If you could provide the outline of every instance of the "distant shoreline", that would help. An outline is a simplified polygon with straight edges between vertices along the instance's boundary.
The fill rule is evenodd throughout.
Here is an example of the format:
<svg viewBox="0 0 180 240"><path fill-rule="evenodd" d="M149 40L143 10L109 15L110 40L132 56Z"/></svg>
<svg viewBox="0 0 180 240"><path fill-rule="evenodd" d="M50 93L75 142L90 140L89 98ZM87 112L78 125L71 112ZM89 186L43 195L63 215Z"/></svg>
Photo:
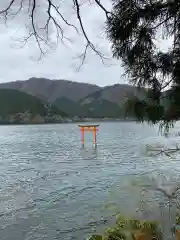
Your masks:
<svg viewBox="0 0 180 240"><path fill-rule="evenodd" d="M0 126L19 125L42 125L59 124L63 124L80 123L84 123L89 122L87 123L100 122L133 122L136 120L130 119L113 119L103 118L105 119L97 118L85 118L87 119L80 120L66 119L63 121L64 120L57 122L21 122L17 123L16 121L16 123L8 122L0 123Z"/></svg>

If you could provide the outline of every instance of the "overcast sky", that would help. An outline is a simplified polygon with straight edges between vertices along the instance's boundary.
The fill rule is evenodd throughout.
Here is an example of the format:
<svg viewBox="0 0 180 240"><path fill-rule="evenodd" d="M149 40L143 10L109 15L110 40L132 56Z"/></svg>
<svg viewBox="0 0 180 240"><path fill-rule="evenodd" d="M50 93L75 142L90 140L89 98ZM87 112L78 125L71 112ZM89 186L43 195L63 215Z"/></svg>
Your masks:
<svg viewBox="0 0 180 240"><path fill-rule="evenodd" d="M96 84L101 86L127 82L127 79L122 78L123 70L121 67L121 62L116 60L106 60L107 67L103 65L100 58L91 51L89 50L85 63L78 73L75 69L79 66L79 62L76 56L82 52L84 48L85 41L83 37L79 37L75 31L71 28L64 25L65 35L73 41L72 45L66 42L67 46L63 46L60 42L58 48L54 51L50 51L41 61L37 62L37 59L39 55L39 51L36 44L32 41L24 47L20 49L21 43L16 40L20 37L28 35L24 27L27 20L22 13L19 17L8 23L8 27L5 27L3 20L0 18L0 31L1 35L0 40L1 51L0 58L1 69L0 74L0 82L5 82L19 80L25 80L31 77L44 77L52 79L64 79L81 82L86 82ZM94 6L89 7L87 4L82 9L82 17L86 31L91 41L95 44L97 44L99 49L109 57L111 56L111 50L110 45L106 38L103 28L105 19L103 12L98 8ZM77 25L78 21L72 11L71 6L67 4L67 1L70 5L72 0L66 0L62 6L63 12L69 21ZM37 12L36 21L42 23L47 9L44 7ZM164 43L158 43L165 51L170 43L168 40ZM11 0L1 0L0 9L2 9ZM106 7L110 9L110 4L106 0ZM17 6L20 0L15 0Z"/></svg>

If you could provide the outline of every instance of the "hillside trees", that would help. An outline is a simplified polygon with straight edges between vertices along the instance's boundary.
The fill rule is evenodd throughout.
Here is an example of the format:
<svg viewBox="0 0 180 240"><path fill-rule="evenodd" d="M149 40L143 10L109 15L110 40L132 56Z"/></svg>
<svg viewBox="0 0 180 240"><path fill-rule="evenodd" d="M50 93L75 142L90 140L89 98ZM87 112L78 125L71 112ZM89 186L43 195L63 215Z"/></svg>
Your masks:
<svg viewBox="0 0 180 240"><path fill-rule="evenodd" d="M144 100L136 98L128 102L128 106L132 109L138 120L142 121L147 120L153 124L160 123L168 129L175 121L179 119L180 113L180 52L180 2L177 0L112 0L112 9L106 10L104 1L96 0L87 1L73 0L69 1L69 8L72 8L76 16L78 26L68 21L65 16L61 7L62 1L50 0L43 1L41 0L11 0L0 3L0 16L7 21L14 16L16 16L22 12L28 16L29 21L27 27L29 35L24 39L25 43L33 37L43 56L43 50L42 46L49 43L51 26L56 32L57 37L62 43L69 38L64 35L63 24L79 33L79 29L86 42L85 49L81 56L81 66L86 58L87 51L89 48L99 56L103 62L104 56L95 45L88 35L88 30L84 27L82 14L82 8L84 4L89 4L90 9L94 3L106 15L106 21L105 25L107 36L112 45L113 57L122 60L124 69L130 80L135 86L148 88L148 98ZM172 44L171 48L164 52L157 48L156 41L161 38L168 38L172 39ZM36 12L39 7L45 13L45 17L41 24L38 20ZM169 90L164 93L167 88Z"/></svg>

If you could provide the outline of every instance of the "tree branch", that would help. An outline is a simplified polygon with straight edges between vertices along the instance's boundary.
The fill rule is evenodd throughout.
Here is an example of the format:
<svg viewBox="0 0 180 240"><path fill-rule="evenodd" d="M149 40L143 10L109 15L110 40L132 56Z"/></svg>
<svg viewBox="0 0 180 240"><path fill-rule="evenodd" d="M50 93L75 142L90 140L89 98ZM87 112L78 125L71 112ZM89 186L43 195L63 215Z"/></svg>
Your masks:
<svg viewBox="0 0 180 240"><path fill-rule="evenodd" d="M98 51L94 45L89 39L84 28L82 20L80 13L80 5L78 1L79 0L73 0L75 5L77 17L83 34L85 39L86 39L87 43L85 49L85 50L80 56L80 57L82 60L80 65L79 68L80 69L84 63L87 53L88 47L90 47L93 51L94 52L100 57L104 65L104 60L105 58L103 54L99 51Z"/></svg>
<svg viewBox="0 0 180 240"><path fill-rule="evenodd" d="M64 35L64 31L63 26L61 22L68 26L69 28L73 28L76 32L76 34L80 34L79 33L77 26L69 22L64 15L61 10L59 6L55 4L52 0L46 0L43 2L47 3L47 7L46 11L47 13L47 17L45 25L41 27L37 27L37 21L35 17L35 12L38 7L37 0L28 0L28 9L30 24L29 26L26 26L29 32L27 37L25 37L23 41L19 41L24 43L23 46L32 38L34 38L40 51L40 59L45 53L43 47L44 44L50 48L50 37L49 39L50 34L49 30L51 22L53 27L55 28L57 40L57 45L60 38L62 44L65 44L64 39L70 42L72 41ZM104 63L105 57L103 53L100 52L94 44L89 38L84 27L83 20L81 16L81 2L78 0L72 0L74 6L76 11L76 16L78 20L81 31L86 41L85 49L84 49L83 53L78 56L81 62L79 68L80 69L84 63L87 55L88 49L89 48L97 55L102 59L100 60ZM0 15L4 15L6 22L10 14L10 10L14 7L13 6L17 0L11 0L7 7L5 9L0 11ZM111 14L102 4L99 0L93 0L97 5L97 6L101 8L103 12L105 12L107 18ZM20 13L24 6L23 6L25 1L21 0L19 8L15 13L11 14L15 17ZM43 34L38 30L45 31L45 38Z"/></svg>
<svg viewBox="0 0 180 240"><path fill-rule="evenodd" d="M107 10L100 2L100 0L94 0L97 5L105 12L107 20L109 17L109 15L113 14Z"/></svg>
<svg viewBox="0 0 180 240"><path fill-rule="evenodd" d="M157 149L153 148L149 150L152 152L156 152L157 153L152 156L157 156L163 154L164 154L169 157L172 158L172 154L176 153L180 151L180 149L177 145L176 148L165 149L161 148L163 149Z"/></svg>
<svg viewBox="0 0 180 240"><path fill-rule="evenodd" d="M7 14L7 13L10 9L13 4L14 4L15 0L11 0L11 1L6 9L5 9L1 11L0 10L0 14L4 14L3 13Z"/></svg>

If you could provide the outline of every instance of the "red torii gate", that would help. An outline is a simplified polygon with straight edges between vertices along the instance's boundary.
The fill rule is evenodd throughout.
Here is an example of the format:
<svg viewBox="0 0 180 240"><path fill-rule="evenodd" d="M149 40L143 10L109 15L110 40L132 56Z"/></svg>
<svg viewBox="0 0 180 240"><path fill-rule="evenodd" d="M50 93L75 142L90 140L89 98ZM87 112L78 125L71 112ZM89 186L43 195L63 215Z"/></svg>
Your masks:
<svg viewBox="0 0 180 240"><path fill-rule="evenodd" d="M85 131L92 132L93 132L93 141L96 148L97 146L97 138L96 134L98 130L99 124L95 124L97 125L77 125L80 127L81 133L81 140L83 148L84 146L84 137Z"/></svg>

